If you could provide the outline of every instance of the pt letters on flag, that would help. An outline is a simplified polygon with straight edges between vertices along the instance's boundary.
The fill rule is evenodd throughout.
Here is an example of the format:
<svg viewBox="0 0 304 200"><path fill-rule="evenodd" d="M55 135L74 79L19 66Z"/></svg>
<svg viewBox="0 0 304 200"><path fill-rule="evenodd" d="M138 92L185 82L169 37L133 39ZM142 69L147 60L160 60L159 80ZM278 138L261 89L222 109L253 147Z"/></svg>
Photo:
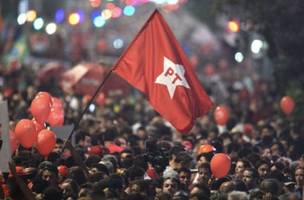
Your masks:
<svg viewBox="0 0 304 200"><path fill-rule="evenodd" d="M119 75L127 81L133 86L145 94L147 99L157 112L174 126L179 132L188 132L193 126L195 119L206 113L213 105L209 97L204 90L194 72L189 61L167 23L160 13L156 10L151 16L113 68L113 71Z"/></svg>

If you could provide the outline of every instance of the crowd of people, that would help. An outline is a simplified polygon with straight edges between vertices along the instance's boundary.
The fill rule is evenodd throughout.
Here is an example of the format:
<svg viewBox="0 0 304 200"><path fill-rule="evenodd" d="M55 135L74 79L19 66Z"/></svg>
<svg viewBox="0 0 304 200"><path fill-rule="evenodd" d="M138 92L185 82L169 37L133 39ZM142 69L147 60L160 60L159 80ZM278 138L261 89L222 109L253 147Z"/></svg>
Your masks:
<svg viewBox="0 0 304 200"><path fill-rule="evenodd" d="M41 156L35 149L25 149L20 146L11 156L16 166L17 174L24 182L37 199L192 199L226 199L231 200L242 199L301 199L304 181L304 167L302 126L282 114L275 102L277 100L268 94L274 93L274 88L269 86L267 82L260 79L253 79L253 89L251 93L236 86L241 83L235 76L221 74L221 81L225 86L225 91L229 94L225 99L225 104L230 107L230 118L225 127L217 125L214 121L212 111L207 115L198 119L191 131L186 134L179 133L150 107L142 94L133 91L127 96L116 94L108 94L105 99L104 105L100 105L86 113L74 135L74 150L67 148L62 152L63 140L58 137L54 150L46 157ZM1 89L1 98L7 100L9 104L10 124L12 131L18 120L29 116L28 107L35 94L42 89L47 89L50 94L59 96L65 103L65 124L74 123L87 102L82 96L64 94L56 84L37 86L34 80L34 73L29 69L22 68L12 73L1 72L2 78L5 84ZM15 177L11 174L3 173L1 180L2 184L1 197L9 199L24 199L24 195ZM215 153L223 152L230 156L232 164L228 175L221 178L215 178L210 168L210 162ZM214 101L225 95L215 94L213 90L214 84L211 79L219 74L206 77L205 87Z"/></svg>

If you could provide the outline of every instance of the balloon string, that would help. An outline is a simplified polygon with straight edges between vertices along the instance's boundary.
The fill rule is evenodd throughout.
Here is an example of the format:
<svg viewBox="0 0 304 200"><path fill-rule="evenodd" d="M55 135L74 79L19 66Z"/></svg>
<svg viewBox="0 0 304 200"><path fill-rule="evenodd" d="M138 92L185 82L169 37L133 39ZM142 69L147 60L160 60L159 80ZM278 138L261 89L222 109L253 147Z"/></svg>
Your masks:
<svg viewBox="0 0 304 200"><path fill-rule="evenodd" d="M79 124L82 118L89 108L89 107L95 99L97 96L99 92L104 85L107 80L108 80L110 76L113 71L113 69L111 69L107 74L104 79L101 83L96 90L94 94L90 100L87 104L85 108L81 113L78 118L74 126L69 135L69 137L65 141L61 150L61 154L63 152L66 146L68 141L70 141L72 137L74 132L79 126Z"/></svg>

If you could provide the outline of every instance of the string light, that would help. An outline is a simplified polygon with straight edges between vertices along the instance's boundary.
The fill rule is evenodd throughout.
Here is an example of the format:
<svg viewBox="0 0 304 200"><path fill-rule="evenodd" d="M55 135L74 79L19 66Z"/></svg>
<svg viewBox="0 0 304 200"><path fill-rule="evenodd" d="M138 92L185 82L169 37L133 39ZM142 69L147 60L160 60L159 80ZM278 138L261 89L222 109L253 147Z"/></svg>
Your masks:
<svg viewBox="0 0 304 200"><path fill-rule="evenodd" d="M128 5L130 6L126 6L123 11L124 15L129 16L130 16L134 15L135 11L135 10L134 6Z"/></svg>
<svg viewBox="0 0 304 200"><path fill-rule="evenodd" d="M27 17L25 13L23 13L19 14L19 16L17 18L17 22L19 25L23 25L26 21Z"/></svg>
<svg viewBox="0 0 304 200"><path fill-rule="evenodd" d="M44 23L44 20L40 17L38 18L34 21L33 26L35 30L39 30L43 27Z"/></svg>
<svg viewBox="0 0 304 200"><path fill-rule="evenodd" d="M112 17L112 13L110 9L104 9L101 14L104 19L107 20L111 18Z"/></svg>
<svg viewBox="0 0 304 200"><path fill-rule="evenodd" d="M77 25L80 21L80 17L78 13L74 13L70 14L70 15L68 19L69 23L69 24L73 25Z"/></svg>
<svg viewBox="0 0 304 200"><path fill-rule="evenodd" d="M123 47L124 43L122 39L118 38L119 39L115 39L113 42L113 45L115 49L119 49Z"/></svg>
<svg viewBox="0 0 304 200"><path fill-rule="evenodd" d="M107 0L106 5L104 10L100 14L100 11L96 9L92 11L91 16L92 24L96 27L101 27L105 25L107 20L114 18L119 18L123 14L126 16L131 16L135 14L136 9L135 5L139 5L144 4L151 2L158 4L163 4L163 6L167 6L173 4L182 4L186 1L178 0L121 0L121 3L127 5L123 8L118 7L120 6L115 5L113 0ZM32 25L35 30L40 30L45 26L45 29L48 34L53 34L57 29L57 24L62 24L66 19L68 23L73 26L84 22L86 17L84 12L81 10L77 10L77 12L74 12L67 16L63 8L60 8L55 11L54 16L54 23L50 23L46 26L43 18L37 16L37 12L33 9L26 11L27 9L22 12L18 15L17 20L18 25L22 25L28 22L32 22ZM88 0L92 7L97 7L101 5L102 0ZM26 0L21 0L22 2Z"/></svg>
<svg viewBox="0 0 304 200"><path fill-rule="evenodd" d="M112 11L112 17L115 18L119 18L121 16L122 12L121 8L117 7L115 7Z"/></svg>
<svg viewBox="0 0 304 200"><path fill-rule="evenodd" d="M29 10L26 14L27 21L29 22L33 22L35 20L37 16L37 12L34 10Z"/></svg>
<svg viewBox="0 0 304 200"><path fill-rule="evenodd" d="M45 29L46 33L49 35L51 35L55 33L57 29L57 25L54 23L51 23L47 24L47 25Z"/></svg>
<svg viewBox="0 0 304 200"><path fill-rule="evenodd" d="M239 22L238 22L235 20L230 20L228 23L228 27L229 31L234 32L235 32L235 33L240 31L240 27Z"/></svg>
<svg viewBox="0 0 304 200"><path fill-rule="evenodd" d="M62 23L63 22L65 18L65 14L64 9L60 8L62 9L57 9L55 15L55 22L58 23Z"/></svg>
<svg viewBox="0 0 304 200"><path fill-rule="evenodd" d="M94 26L99 28L105 25L106 21L102 16L98 16L94 18L93 22Z"/></svg>

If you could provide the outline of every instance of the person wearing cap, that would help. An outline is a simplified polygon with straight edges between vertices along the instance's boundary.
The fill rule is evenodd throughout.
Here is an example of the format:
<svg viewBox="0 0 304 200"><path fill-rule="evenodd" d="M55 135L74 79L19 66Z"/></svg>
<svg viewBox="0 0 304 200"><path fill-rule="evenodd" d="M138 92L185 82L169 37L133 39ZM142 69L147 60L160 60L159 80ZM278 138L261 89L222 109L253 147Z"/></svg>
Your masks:
<svg viewBox="0 0 304 200"><path fill-rule="evenodd" d="M204 144L200 146L197 151L196 164L197 167L204 163L209 163L211 160L216 150L214 146L208 144Z"/></svg>

